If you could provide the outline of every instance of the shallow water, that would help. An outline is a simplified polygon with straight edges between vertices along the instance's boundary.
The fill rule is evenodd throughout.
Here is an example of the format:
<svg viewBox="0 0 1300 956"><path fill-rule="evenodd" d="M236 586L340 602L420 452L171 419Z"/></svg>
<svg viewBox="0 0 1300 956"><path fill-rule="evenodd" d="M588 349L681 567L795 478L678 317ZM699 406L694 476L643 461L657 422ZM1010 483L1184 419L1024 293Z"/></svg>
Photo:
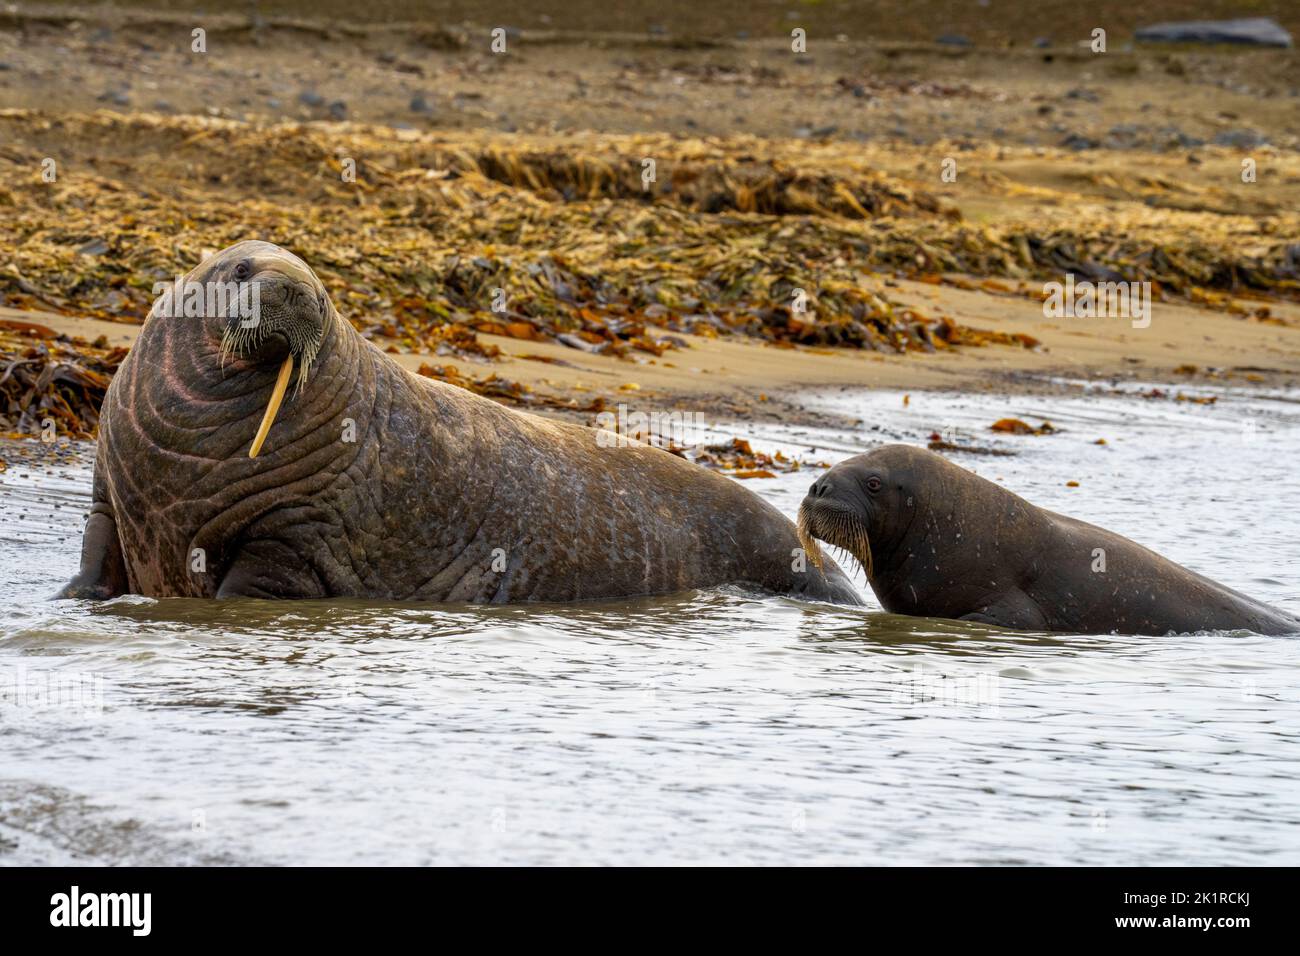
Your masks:
<svg viewBox="0 0 1300 956"><path fill-rule="evenodd" d="M1300 697L1295 678L1300 638L1223 634L1160 637L1031 635L720 591L588 606L483 608L125 599L98 605L42 600L74 571L90 477L86 464L39 472L16 466L0 476L0 862L455 863L1300 863ZM1223 393L1215 406L1105 395L1052 399L881 393L844 392L819 396L825 409L862 419L857 427L819 430L764 427L757 445L833 462L885 439L924 442L931 431L1021 452L1015 458L954 457L1041 505L1105 525L1262 599L1300 611L1300 519L1289 506L1300 498L1298 396ZM814 471L748 483L792 515ZM1065 429L1045 437L996 438L986 425L1007 414Z"/></svg>

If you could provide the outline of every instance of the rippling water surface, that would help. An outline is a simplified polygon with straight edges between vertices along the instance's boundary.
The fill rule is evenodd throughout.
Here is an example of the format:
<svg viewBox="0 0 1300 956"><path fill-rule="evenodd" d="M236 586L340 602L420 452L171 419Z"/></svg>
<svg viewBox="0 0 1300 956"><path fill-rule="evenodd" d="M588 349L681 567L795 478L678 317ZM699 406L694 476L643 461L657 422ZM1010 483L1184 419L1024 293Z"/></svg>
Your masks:
<svg viewBox="0 0 1300 956"><path fill-rule="evenodd" d="M1300 863L1300 637L1218 633L1162 637L1031 635L720 591L588 606L486 608L122 599L100 605L43 600L75 570L90 471L87 465L0 473L0 862L193 863ZM819 430L764 427L757 445L833 462L887 439L923 442L931 431L1021 452L1012 458L955 458L1039 504L1108 526L1249 594L1300 611L1299 408L1295 396L1222 393L1214 406L1106 395L1048 399L847 392L821 396L822 407L861 419L857 427ZM749 484L792 516L812 474L806 472ZM986 426L1006 414L1063 428L1056 436L997 440Z"/></svg>

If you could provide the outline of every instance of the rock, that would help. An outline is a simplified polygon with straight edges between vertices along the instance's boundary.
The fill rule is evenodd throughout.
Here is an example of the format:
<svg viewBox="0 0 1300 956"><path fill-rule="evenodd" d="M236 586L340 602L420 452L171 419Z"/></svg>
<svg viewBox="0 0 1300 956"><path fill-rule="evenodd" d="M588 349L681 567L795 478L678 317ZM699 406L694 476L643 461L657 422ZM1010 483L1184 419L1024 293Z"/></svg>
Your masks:
<svg viewBox="0 0 1300 956"><path fill-rule="evenodd" d="M318 93L312 90L303 90L298 96L298 101L304 105L313 108L321 107L324 103L324 97Z"/></svg>
<svg viewBox="0 0 1300 956"><path fill-rule="evenodd" d="M1267 144L1267 138L1258 131L1247 129L1240 129L1220 132L1214 136L1214 145L1249 148Z"/></svg>
<svg viewBox="0 0 1300 956"><path fill-rule="evenodd" d="M1065 98L1095 103L1100 102L1101 97L1098 92L1081 87L1075 87L1066 92Z"/></svg>
<svg viewBox="0 0 1300 956"><path fill-rule="evenodd" d="M1136 39L1149 42L1226 43L1279 47L1292 47L1292 35L1272 18L1258 17L1215 21L1186 21L1161 23L1138 29L1135 34Z"/></svg>
<svg viewBox="0 0 1300 956"><path fill-rule="evenodd" d="M943 34L936 38L936 43L944 45L967 47L973 46L972 40L960 34Z"/></svg>
<svg viewBox="0 0 1300 956"><path fill-rule="evenodd" d="M428 114L432 113L432 108L423 95L416 95L412 97L408 105L411 111L420 114Z"/></svg>
<svg viewBox="0 0 1300 956"><path fill-rule="evenodd" d="M1096 141L1077 133L1072 133L1067 136L1061 141L1060 146L1077 151L1096 149L1099 145Z"/></svg>
<svg viewBox="0 0 1300 956"><path fill-rule="evenodd" d="M1033 42L1033 47L1040 49L1045 49L1051 47L1051 39L1044 37L1036 37Z"/></svg>
<svg viewBox="0 0 1300 956"><path fill-rule="evenodd" d="M1157 135L1165 137L1169 146L1183 148L1193 148L1205 145L1205 140L1188 134L1174 126L1166 126L1157 131Z"/></svg>
<svg viewBox="0 0 1300 956"><path fill-rule="evenodd" d="M1112 149L1131 149L1136 147L1139 128L1133 124L1118 124L1111 127L1104 142L1106 147Z"/></svg>
<svg viewBox="0 0 1300 956"><path fill-rule="evenodd" d="M329 103L329 114L332 119L338 121L344 121L347 117L348 109L344 100L337 100Z"/></svg>
<svg viewBox="0 0 1300 956"><path fill-rule="evenodd" d="M97 97L97 100L101 102L107 102L117 106L125 107L130 105L130 98L126 91L118 89L116 90L106 90Z"/></svg>

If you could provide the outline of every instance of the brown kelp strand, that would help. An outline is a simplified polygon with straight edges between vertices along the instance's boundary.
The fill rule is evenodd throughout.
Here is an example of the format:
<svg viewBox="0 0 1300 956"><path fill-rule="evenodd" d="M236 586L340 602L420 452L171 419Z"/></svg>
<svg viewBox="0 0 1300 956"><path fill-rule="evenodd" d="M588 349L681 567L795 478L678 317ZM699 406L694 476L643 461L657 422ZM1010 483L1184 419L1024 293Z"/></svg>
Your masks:
<svg viewBox="0 0 1300 956"><path fill-rule="evenodd" d="M102 341L93 343L58 336L51 330L29 323L7 322L0 329L0 433L7 437L29 437L39 435L92 438L97 427L99 410L112 377L127 352L123 347L108 348Z"/></svg>

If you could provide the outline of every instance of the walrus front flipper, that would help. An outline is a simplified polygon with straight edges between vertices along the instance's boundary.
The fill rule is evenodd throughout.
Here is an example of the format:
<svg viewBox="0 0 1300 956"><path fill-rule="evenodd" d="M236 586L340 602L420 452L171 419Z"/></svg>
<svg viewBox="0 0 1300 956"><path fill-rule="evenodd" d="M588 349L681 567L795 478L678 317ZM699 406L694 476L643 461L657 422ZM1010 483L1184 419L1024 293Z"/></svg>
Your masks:
<svg viewBox="0 0 1300 956"><path fill-rule="evenodd" d="M115 521L110 505L97 502L93 507L84 532L80 572L55 595L56 599L67 598L105 600L126 593L129 587L124 558Z"/></svg>
<svg viewBox="0 0 1300 956"><path fill-rule="evenodd" d="M223 576L216 594L217 599L239 598L288 599L322 598L330 596L315 570L296 552L279 540L259 539L243 543L229 568Z"/></svg>
<svg viewBox="0 0 1300 956"><path fill-rule="evenodd" d="M959 620L1016 630L1049 630L1049 624L1041 609L1023 592L1017 589L1000 596L997 601L978 610L959 616Z"/></svg>

